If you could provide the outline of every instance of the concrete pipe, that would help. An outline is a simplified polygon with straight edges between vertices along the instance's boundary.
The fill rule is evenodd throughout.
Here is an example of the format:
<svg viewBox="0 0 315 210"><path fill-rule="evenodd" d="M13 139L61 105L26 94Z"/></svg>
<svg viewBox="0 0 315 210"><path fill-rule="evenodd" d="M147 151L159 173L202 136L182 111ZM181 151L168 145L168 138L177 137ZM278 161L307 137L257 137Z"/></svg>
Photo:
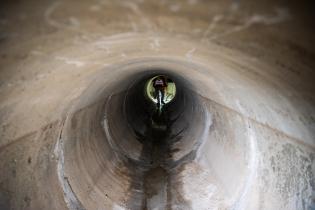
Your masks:
<svg viewBox="0 0 315 210"><path fill-rule="evenodd" d="M314 32L312 4L308 2L299 3L276 1L259 2L253 1L203 1L199 0L173 1L134 0L130 1L45 1L31 0L27 1L4 2L0 10L0 66L0 209L97 209L130 210L159 209L198 210L227 209L231 210L252 209L271 209L306 210L315 209L315 133ZM154 102L147 95L146 86L149 80L158 75L164 75L176 84L176 94L173 100L163 106L163 112L157 113Z"/></svg>

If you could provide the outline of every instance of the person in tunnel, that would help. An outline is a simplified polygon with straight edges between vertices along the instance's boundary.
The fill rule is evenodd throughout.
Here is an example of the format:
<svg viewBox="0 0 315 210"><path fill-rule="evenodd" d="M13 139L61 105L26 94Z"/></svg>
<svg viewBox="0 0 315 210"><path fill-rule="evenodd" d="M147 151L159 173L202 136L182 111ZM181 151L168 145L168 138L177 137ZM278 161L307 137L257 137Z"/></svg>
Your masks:
<svg viewBox="0 0 315 210"><path fill-rule="evenodd" d="M167 82L165 76L157 76L153 81L153 86L155 90L155 96L158 102L157 103L158 106L159 108L162 103L164 106L165 102L164 101L165 93L167 86Z"/></svg>

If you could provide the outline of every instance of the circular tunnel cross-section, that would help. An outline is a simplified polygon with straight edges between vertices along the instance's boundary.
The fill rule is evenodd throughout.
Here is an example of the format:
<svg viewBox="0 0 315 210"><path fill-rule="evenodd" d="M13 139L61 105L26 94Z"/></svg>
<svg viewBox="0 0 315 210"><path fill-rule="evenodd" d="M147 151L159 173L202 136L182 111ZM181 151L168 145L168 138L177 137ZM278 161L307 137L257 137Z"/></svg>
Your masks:
<svg viewBox="0 0 315 210"><path fill-rule="evenodd" d="M144 59L130 65L113 66L117 71L112 76L117 78L115 74L128 69L129 73L107 86L101 76L97 77L80 97L73 106L74 111L65 121L57 149L63 158L59 158L60 175L69 203L77 208L91 209L104 207L108 208L149 209L159 208L164 209L178 207L182 209L195 209L201 205L206 206L218 199L228 199L231 205L239 199L246 186L245 182L251 175L253 168L248 168L248 159L254 158L255 144L251 141L248 129L248 122L234 113L226 112L224 108L200 95L203 85L193 77L185 78L185 72L195 68L196 76L202 67L181 61L169 59ZM166 75L176 86L176 95L170 103L166 103L161 113L156 111L156 106L144 93L149 83L156 75ZM208 193L209 186L216 186L218 190L215 197L199 197ZM227 166L229 170L238 172L238 176L233 176L233 173L225 174ZM228 188L221 183L229 182ZM234 197L226 198L227 192ZM199 186L197 191L193 190L197 184ZM212 173L223 174L217 177ZM240 152L245 155L239 157ZM90 105L86 106L87 99ZM148 68L148 62L152 67ZM63 177L67 177L65 182ZM198 184L202 180L202 185ZM71 190L68 189L71 184Z"/></svg>
<svg viewBox="0 0 315 210"><path fill-rule="evenodd" d="M197 152L205 137L211 124L211 115L204 100L195 90L191 82L174 71L170 70L143 69L127 78L123 78L101 92L97 90L103 86L101 80L95 82L82 96L82 100L86 99L84 95L98 95L93 104L89 107L76 112L66 121L62 135L64 147L64 173L72 187L73 199L72 204L84 208L92 208L100 206L111 206L115 203L133 209L142 209L167 208L167 206L180 205L184 208L189 208L190 204L181 199L184 192L179 182L181 174L190 169L185 169L197 156ZM173 96L165 104L162 113L157 112L155 105L144 92L148 93L149 88L156 75L162 75L168 78L169 89L166 94ZM99 199L95 201L87 198L83 189L89 190ZM156 199L161 201L156 204Z"/></svg>
<svg viewBox="0 0 315 210"><path fill-rule="evenodd" d="M158 78L162 78L165 84L164 91L163 89L165 95L163 101L166 104L171 102L174 98L176 94L176 85L173 80L165 75L158 75L148 80L145 89L145 93L146 95L152 102L157 103L158 103L157 96L157 88L154 87L154 83Z"/></svg>
<svg viewBox="0 0 315 210"><path fill-rule="evenodd" d="M0 210L42 210L257 210L315 210L315 63L314 8L313 1L255 1L251 0L213 1L192 0L176 1L137 0L51 1L28 0L24 1L2 1L0 11ZM159 77L165 78L166 88L157 88L153 85Z"/></svg>

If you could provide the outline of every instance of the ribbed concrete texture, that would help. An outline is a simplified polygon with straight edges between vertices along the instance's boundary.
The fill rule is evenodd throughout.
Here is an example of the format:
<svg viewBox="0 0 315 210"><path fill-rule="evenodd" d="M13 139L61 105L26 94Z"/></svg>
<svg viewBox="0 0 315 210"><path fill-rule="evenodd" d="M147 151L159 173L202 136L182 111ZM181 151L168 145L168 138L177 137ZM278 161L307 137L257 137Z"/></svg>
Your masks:
<svg viewBox="0 0 315 210"><path fill-rule="evenodd" d="M60 210L64 209L113 210L309 210L315 210L315 42L314 5L307 1L199 0L85 0L35 0L19 1L1 2L0 16L0 209ZM175 82L177 90L175 99L164 107L162 113L156 114L154 105L145 94L146 84L149 79L162 73Z"/></svg>

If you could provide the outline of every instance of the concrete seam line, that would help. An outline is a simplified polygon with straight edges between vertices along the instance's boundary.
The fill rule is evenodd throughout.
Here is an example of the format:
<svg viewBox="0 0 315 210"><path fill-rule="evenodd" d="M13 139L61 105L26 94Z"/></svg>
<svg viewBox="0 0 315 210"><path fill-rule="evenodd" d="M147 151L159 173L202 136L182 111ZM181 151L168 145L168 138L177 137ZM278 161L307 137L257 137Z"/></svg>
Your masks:
<svg viewBox="0 0 315 210"><path fill-rule="evenodd" d="M57 141L55 145L54 153L57 158L57 169L58 179L63 191L63 196L68 208L71 210L85 210L85 209L80 202L73 191L73 190L68 179L65 175L64 168L64 143L62 137L63 131L65 124L65 120L66 122L68 115L64 121L63 121Z"/></svg>

